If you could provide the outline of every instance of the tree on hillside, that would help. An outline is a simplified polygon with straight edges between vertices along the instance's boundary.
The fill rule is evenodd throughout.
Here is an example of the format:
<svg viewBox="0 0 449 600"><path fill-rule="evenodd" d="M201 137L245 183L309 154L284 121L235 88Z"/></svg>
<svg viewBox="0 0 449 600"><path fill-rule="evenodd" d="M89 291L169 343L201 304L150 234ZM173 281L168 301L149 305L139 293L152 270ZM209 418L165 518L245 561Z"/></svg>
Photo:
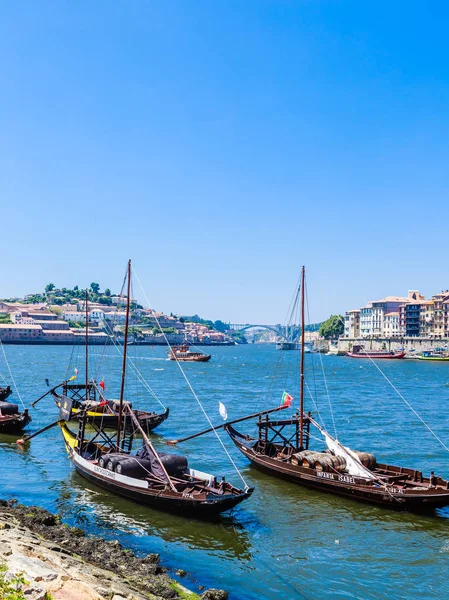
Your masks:
<svg viewBox="0 0 449 600"><path fill-rule="evenodd" d="M344 317L340 315L331 315L330 318L323 322L320 327L319 331L319 335L325 339L336 339L344 333Z"/></svg>
<svg viewBox="0 0 449 600"><path fill-rule="evenodd" d="M49 292L53 290L55 287L56 286L52 283L49 283L45 288L45 292Z"/></svg>
<svg viewBox="0 0 449 600"><path fill-rule="evenodd" d="M215 329L220 332L223 333L224 333L229 330L229 325L220 320L216 320L214 324Z"/></svg>
<svg viewBox="0 0 449 600"><path fill-rule="evenodd" d="M75 285L73 289L74 291L78 291L79 287L78 289L78 285Z"/></svg>
<svg viewBox="0 0 449 600"><path fill-rule="evenodd" d="M90 286L92 292L98 294L100 289L100 285L98 283L93 282Z"/></svg>
<svg viewBox="0 0 449 600"><path fill-rule="evenodd" d="M110 295L111 297L111 290L108 288L106 288L104 294L104 295L109 297Z"/></svg>

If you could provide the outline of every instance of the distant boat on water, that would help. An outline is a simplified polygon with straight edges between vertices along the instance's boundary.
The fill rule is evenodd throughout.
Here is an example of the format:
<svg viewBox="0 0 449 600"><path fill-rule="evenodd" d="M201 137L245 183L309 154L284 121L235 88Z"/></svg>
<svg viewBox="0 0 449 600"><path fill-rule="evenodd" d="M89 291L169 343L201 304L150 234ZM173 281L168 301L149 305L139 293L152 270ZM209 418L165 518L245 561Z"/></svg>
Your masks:
<svg viewBox="0 0 449 600"><path fill-rule="evenodd" d="M174 361L193 362L206 362L211 359L211 355L203 353L198 351L194 352L190 351L188 344L183 344L172 346L167 352L169 359Z"/></svg>
<svg viewBox="0 0 449 600"><path fill-rule="evenodd" d="M357 358L388 359L403 359L407 353L402 349L394 351L387 351L383 350L377 351L366 351L363 346L357 345L353 347L353 352L347 352L346 356L353 358Z"/></svg>
<svg viewBox="0 0 449 600"><path fill-rule="evenodd" d="M417 356L418 360L439 361L445 361L449 362L449 352L442 348L437 348L434 350L427 350L422 352L422 354Z"/></svg>

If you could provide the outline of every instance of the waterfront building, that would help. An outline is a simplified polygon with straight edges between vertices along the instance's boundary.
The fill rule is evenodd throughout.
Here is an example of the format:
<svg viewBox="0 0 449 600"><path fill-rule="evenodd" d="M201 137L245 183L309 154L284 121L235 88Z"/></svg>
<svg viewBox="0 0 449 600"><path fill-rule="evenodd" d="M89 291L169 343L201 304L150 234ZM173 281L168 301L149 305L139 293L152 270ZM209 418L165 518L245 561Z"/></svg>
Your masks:
<svg viewBox="0 0 449 600"><path fill-rule="evenodd" d="M397 337L401 335L400 331L399 322L399 312L389 312L384 315L383 332L383 336L388 338Z"/></svg>
<svg viewBox="0 0 449 600"><path fill-rule="evenodd" d="M16 324L29 325L33 325L35 320L31 317L25 312L19 311L20 310L13 312L10 314L10 318L12 322L12 323Z"/></svg>
<svg viewBox="0 0 449 600"><path fill-rule="evenodd" d="M368 303L366 306L361 309L360 314L360 337L368 337L372 336L373 331L372 316L372 304Z"/></svg>
<svg viewBox="0 0 449 600"><path fill-rule="evenodd" d="M361 312L360 308L355 310L352 310L345 313L345 331L344 333L345 337L350 337L355 338L360 336L360 328L361 330L360 319Z"/></svg>
<svg viewBox="0 0 449 600"><path fill-rule="evenodd" d="M445 324L445 316L447 316L447 302L449 299L449 292L448 290L434 295L432 299L434 306L433 333L432 337L439 338L444 337L448 330L447 320Z"/></svg>
<svg viewBox="0 0 449 600"><path fill-rule="evenodd" d="M434 304L432 300L427 300L420 303L420 337L432 337L433 332L434 314Z"/></svg>

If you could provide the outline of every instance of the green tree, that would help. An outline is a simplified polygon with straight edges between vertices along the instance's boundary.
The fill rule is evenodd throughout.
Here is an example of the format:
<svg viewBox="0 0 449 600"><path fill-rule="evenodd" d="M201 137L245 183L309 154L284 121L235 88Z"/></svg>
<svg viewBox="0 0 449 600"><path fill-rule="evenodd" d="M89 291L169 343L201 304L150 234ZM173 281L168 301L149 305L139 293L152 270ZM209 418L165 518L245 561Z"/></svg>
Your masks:
<svg viewBox="0 0 449 600"><path fill-rule="evenodd" d="M336 339L344 333L344 317L340 315L331 315L327 320L322 323L319 329L319 335L325 339Z"/></svg>
<svg viewBox="0 0 449 600"><path fill-rule="evenodd" d="M218 320L214 322L214 328L218 331L222 333L224 333L229 330L229 325L220 320Z"/></svg>
<svg viewBox="0 0 449 600"><path fill-rule="evenodd" d="M53 290L55 287L56 286L52 283L49 283L45 288L45 292L49 292Z"/></svg>
<svg viewBox="0 0 449 600"><path fill-rule="evenodd" d="M78 291L79 287L78 289L78 285L75 285L73 289L73 291L76 291L74 292Z"/></svg>
<svg viewBox="0 0 449 600"><path fill-rule="evenodd" d="M111 295L111 290L108 288L106 288L104 294L105 296L110 297Z"/></svg>
<svg viewBox="0 0 449 600"><path fill-rule="evenodd" d="M100 285L98 283L92 282L90 285L90 287L93 293L98 294L100 289Z"/></svg>

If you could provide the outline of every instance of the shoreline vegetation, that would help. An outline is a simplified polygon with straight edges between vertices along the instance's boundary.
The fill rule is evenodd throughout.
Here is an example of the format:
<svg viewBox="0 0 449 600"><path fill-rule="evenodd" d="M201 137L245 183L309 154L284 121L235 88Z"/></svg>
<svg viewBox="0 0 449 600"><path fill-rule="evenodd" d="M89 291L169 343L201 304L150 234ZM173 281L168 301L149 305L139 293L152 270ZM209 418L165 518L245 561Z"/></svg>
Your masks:
<svg viewBox="0 0 449 600"><path fill-rule="evenodd" d="M0 500L0 598L7 600L72 600L76 598L87 600L227 600L228 592L211 588L198 595L170 577L160 562L159 554L149 554L140 559L116 540L109 541L88 535L82 530L63 523L60 517L36 506L25 506L13 501ZM187 574L180 568L176 573L181 577Z"/></svg>

